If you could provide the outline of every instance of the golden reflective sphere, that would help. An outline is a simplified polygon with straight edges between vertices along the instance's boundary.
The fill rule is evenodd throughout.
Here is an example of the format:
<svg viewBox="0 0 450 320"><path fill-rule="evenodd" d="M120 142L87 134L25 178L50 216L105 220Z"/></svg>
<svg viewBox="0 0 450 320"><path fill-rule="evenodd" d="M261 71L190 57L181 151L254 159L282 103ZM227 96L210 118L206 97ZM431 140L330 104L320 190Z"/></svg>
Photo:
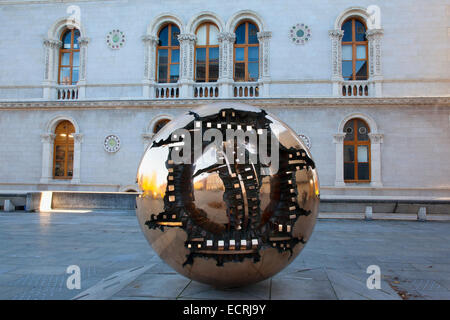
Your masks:
<svg viewBox="0 0 450 320"><path fill-rule="evenodd" d="M215 103L189 111L165 125L152 139L141 161L137 176L139 186L142 192L137 199L137 216L143 233L155 251L164 261L178 272L191 279L218 287L235 287L260 281L273 276L293 261L310 238L317 218L319 202L319 183L316 169L309 150L292 129L275 117L261 109L243 104L231 103Z"/></svg>

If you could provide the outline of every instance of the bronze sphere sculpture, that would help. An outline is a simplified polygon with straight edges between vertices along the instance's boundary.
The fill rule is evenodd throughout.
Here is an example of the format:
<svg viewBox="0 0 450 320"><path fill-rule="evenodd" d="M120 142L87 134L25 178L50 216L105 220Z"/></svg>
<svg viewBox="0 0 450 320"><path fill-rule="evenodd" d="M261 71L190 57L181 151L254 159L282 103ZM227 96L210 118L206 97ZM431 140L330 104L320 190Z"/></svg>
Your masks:
<svg viewBox="0 0 450 320"><path fill-rule="evenodd" d="M207 105L188 112L169 122L153 137L141 161L137 176L139 186L142 192L137 199L137 217L143 233L155 251L167 264L186 277L218 287L235 287L260 281L273 276L295 259L311 236L317 218L319 201L319 184L316 168L308 149L292 129L272 115L261 109L243 104L225 102Z"/></svg>

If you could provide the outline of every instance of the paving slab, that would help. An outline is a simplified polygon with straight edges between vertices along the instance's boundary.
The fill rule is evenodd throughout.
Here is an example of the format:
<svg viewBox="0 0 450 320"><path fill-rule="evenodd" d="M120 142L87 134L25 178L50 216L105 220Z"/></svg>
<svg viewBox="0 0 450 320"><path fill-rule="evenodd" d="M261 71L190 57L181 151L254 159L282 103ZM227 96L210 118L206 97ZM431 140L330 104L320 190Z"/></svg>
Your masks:
<svg viewBox="0 0 450 320"><path fill-rule="evenodd" d="M71 299L114 275L144 265L152 265L143 273L123 281L107 299L253 299L257 300L274 299L386 299L391 298L414 299L450 299L450 235L448 222L387 221L380 220L372 221L334 219L318 220L314 233L303 251L289 266L272 278L248 287L220 290L182 277L156 255L143 236L134 213L116 211L27 213L18 211L13 213L0 213L0 299ZM368 275L365 271L369 265L377 265L381 268L382 289L368 292L365 286ZM70 265L79 265L81 272L81 289L68 290L66 284L68 276L65 269Z"/></svg>

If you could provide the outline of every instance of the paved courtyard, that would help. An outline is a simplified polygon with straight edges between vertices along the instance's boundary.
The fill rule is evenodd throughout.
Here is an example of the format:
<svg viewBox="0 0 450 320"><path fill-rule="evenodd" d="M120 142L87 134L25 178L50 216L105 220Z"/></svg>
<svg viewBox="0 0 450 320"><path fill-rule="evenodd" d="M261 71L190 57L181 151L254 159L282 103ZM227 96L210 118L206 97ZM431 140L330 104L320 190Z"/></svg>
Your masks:
<svg viewBox="0 0 450 320"><path fill-rule="evenodd" d="M0 214L0 299L71 299L75 297L82 299L450 299L450 222L386 221L332 220L319 219L312 237L297 259L275 277L254 285L238 289L220 290L190 280L179 275L159 259L147 243L139 228L134 212L85 212L74 212L30 213L20 212ZM368 265L377 265L381 268L382 280L380 290L370 290L366 288L367 270ZM67 290L66 281L70 275L65 272L69 265L78 265L81 270L81 289Z"/></svg>

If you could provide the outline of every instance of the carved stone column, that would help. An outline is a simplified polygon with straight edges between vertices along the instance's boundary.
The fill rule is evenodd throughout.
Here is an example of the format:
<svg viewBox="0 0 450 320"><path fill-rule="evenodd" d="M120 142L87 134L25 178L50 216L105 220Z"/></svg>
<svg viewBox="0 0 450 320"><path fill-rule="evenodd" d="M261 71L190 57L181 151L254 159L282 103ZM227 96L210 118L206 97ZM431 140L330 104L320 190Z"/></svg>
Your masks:
<svg viewBox="0 0 450 320"><path fill-rule="evenodd" d="M371 29L366 31L366 36L368 40L369 62L369 79L372 83L372 92L375 97L382 97L382 82L383 78L382 73L381 48L381 40L384 33L383 29Z"/></svg>
<svg viewBox="0 0 450 320"><path fill-rule="evenodd" d="M381 145L383 142L383 134L375 133L369 133L369 138L371 142L370 151L371 149L371 186L378 187L382 187L381 164Z"/></svg>
<svg viewBox="0 0 450 320"><path fill-rule="evenodd" d="M151 99L155 97L155 92L154 85L155 87L156 64L156 48L159 41L157 37L149 35L145 35L142 39L144 43L145 48L144 63L144 80L142 81L143 85L143 97Z"/></svg>
<svg viewBox="0 0 450 320"><path fill-rule="evenodd" d="M221 32L218 36L219 46L219 77L218 81L219 89L219 96L222 98L229 98L233 97L232 89L233 79L233 54L234 44L236 37L234 33L225 32Z"/></svg>
<svg viewBox="0 0 450 320"><path fill-rule="evenodd" d="M89 43L89 38L85 37L79 37L78 41L80 48L80 61L79 80L77 84L78 86L78 98L81 99L85 98L86 75L87 63L87 47Z"/></svg>
<svg viewBox="0 0 450 320"><path fill-rule="evenodd" d="M343 81L342 72L342 48L341 44L342 38L344 34L343 30L334 29L336 30L330 30L329 33L332 43L332 58L331 62L332 66L332 74L331 79L333 83L333 87L332 90L333 96L341 96L341 86Z"/></svg>
<svg viewBox="0 0 450 320"><path fill-rule="evenodd" d="M53 168L53 150L54 140L57 134L49 133L41 134L42 150L42 169L40 183L47 184L51 180L53 176L52 172Z"/></svg>
<svg viewBox="0 0 450 320"><path fill-rule="evenodd" d="M262 97L268 97L270 93L269 87L271 78L270 75L270 40L272 36L272 32L266 31L264 32L258 32L257 37L259 41L259 47L260 45L259 52L259 77L258 82L261 82L262 89L260 92Z"/></svg>
<svg viewBox="0 0 450 320"><path fill-rule="evenodd" d="M346 133L338 133L333 136L333 140L336 145L336 157L335 161L336 167L336 175L335 186L339 187L340 186L345 186L344 177L343 148L343 144Z"/></svg>
<svg viewBox="0 0 450 320"><path fill-rule="evenodd" d="M180 90L180 96L183 98L193 98L194 69L194 51L196 36L192 34L185 33L178 36L178 39L180 43L180 77L179 82L181 87Z"/></svg>
<svg viewBox="0 0 450 320"><path fill-rule="evenodd" d="M43 98L49 100L56 99L57 95L56 88L55 88L57 81L58 55L59 48L61 47L62 43L60 40L52 39L44 39L45 61L45 65L43 87Z"/></svg>
<svg viewBox="0 0 450 320"><path fill-rule="evenodd" d="M83 134L77 133L73 133L74 139L74 149L73 176L71 182L73 184L79 184L80 182L80 177L81 157L81 145L83 138Z"/></svg>

